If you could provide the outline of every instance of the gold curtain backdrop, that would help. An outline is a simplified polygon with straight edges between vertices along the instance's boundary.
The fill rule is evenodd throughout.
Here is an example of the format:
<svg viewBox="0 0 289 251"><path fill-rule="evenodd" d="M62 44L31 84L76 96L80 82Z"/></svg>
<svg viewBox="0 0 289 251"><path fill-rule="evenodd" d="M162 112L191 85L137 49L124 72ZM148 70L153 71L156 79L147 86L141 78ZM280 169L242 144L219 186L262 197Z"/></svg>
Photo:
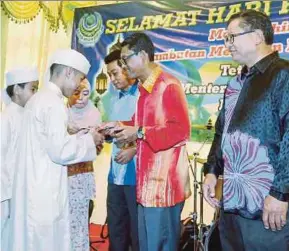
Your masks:
<svg viewBox="0 0 289 251"><path fill-rule="evenodd" d="M40 72L41 80L45 69L48 55L57 49L62 48L69 48L71 43L71 36L74 13L75 8L109 4L113 4L117 2L126 2L124 1L1 1L1 89L5 86L4 80L5 72L14 67L33 64L38 66Z"/></svg>
<svg viewBox="0 0 289 251"><path fill-rule="evenodd" d="M28 23L35 19L36 16L42 11L46 20L49 24L51 30L57 32L60 28L61 23L66 30L68 25L72 23L74 10L76 8L92 6L99 4L104 1L2 1L1 4L2 8L8 16L8 18L16 23Z"/></svg>

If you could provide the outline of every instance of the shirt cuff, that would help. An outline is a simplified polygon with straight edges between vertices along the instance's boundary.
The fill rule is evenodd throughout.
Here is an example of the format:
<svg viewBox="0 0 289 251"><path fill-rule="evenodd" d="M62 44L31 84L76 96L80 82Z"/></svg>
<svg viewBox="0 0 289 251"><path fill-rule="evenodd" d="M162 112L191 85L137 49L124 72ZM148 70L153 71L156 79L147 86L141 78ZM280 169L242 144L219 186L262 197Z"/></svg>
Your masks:
<svg viewBox="0 0 289 251"><path fill-rule="evenodd" d="M269 192L269 196L270 195L280 201L287 202L289 202L289 193L282 193L273 189L272 188Z"/></svg>
<svg viewBox="0 0 289 251"><path fill-rule="evenodd" d="M210 174L214 174L218 179L218 176L221 174L217 172L215 167L211 165L210 165L207 163L205 163L204 166L204 175Z"/></svg>

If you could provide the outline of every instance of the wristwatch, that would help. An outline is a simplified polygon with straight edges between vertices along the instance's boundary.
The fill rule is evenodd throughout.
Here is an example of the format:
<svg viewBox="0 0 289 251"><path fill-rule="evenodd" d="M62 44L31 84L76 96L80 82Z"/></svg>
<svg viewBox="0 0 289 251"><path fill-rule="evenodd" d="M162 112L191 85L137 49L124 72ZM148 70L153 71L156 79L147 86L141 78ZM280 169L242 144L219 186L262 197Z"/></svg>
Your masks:
<svg viewBox="0 0 289 251"><path fill-rule="evenodd" d="M143 139L144 137L144 131L142 126L138 128L137 135L137 139Z"/></svg>

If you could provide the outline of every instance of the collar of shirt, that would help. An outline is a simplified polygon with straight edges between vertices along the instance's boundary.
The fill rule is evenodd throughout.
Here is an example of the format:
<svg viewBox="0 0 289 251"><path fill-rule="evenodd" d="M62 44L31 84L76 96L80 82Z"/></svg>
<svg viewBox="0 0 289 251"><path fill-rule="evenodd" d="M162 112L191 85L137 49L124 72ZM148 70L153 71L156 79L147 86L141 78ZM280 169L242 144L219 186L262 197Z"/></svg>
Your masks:
<svg viewBox="0 0 289 251"><path fill-rule="evenodd" d="M58 97L59 96L61 98L63 98L63 95L61 90L57 85L52 82L49 82L49 84L47 86L50 90L56 93Z"/></svg>
<svg viewBox="0 0 289 251"><path fill-rule="evenodd" d="M263 58L254 65L254 66L259 72L263 73L267 70L269 66L275 62L279 57L279 55L277 51L276 51L272 53Z"/></svg>
<svg viewBox="0 0 289 251"><path fill-rule="evenodd" d="M119 99L120 99L125 96L128 95L135 95L137 90L138 85L138 81L136 80L134 84L131 86L130 86L128 90L121 90L119 93Z"/></svg>
<svg viewBox="0 0 289 251"><path fill-rule="evenodd" d="M259 72L264 73L272 63L274 63L279 57L279 55L277 51L274 52L266 56L259 61L252 67L249 70L247 66L244 66L241 72L242 80L244 77L248 77L248 76L257 72Z"/></svg>
<svg viewBox="0 0 289 251"><path fill-rule="evenodd" d="M22 112L24 109L25 108L12 101L9 105L11 108L16 110L17 111Z"/></svg>
<svg viewBox="0 0 289 251"><path fill-rule="evenodd" d="M159 76L162 72L162 68L159 66L158 66L154 68L150 75L142 85L143 88L149 93L151 93L153 89L155 83Z"/></svg>

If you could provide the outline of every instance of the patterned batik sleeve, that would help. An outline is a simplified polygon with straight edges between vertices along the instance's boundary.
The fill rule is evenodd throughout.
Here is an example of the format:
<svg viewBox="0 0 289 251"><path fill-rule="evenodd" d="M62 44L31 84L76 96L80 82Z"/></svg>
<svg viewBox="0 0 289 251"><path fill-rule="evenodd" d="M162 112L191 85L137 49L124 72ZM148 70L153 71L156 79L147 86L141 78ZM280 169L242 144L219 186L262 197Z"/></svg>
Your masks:
<svg viewBox="0 0 289 251"><path fill-rule="evenodd" d="M275 168L275 175L272 187L270 191L270 195L282 201L289 201L289 70L280 73L278 77L278 89L277 87L278 93L276 99L278 103L279 109L278 108L280 121L281 131L281 141L279 147L280 147L277 164Z"/></svg>
<svg viewBox="0 0 289 251"><path fill-rule="evenodd" d="M215 133L213 142L207 159L207 163L204 164L204 171L205 175L209 173L214 174L215 174L217 178L218 176L223 174L223 162L221 146L223 130L224 126L225 114L225 107L224 102L225 104L225 99L224 99L222 108L217 119L215 126Z"/></svg>

